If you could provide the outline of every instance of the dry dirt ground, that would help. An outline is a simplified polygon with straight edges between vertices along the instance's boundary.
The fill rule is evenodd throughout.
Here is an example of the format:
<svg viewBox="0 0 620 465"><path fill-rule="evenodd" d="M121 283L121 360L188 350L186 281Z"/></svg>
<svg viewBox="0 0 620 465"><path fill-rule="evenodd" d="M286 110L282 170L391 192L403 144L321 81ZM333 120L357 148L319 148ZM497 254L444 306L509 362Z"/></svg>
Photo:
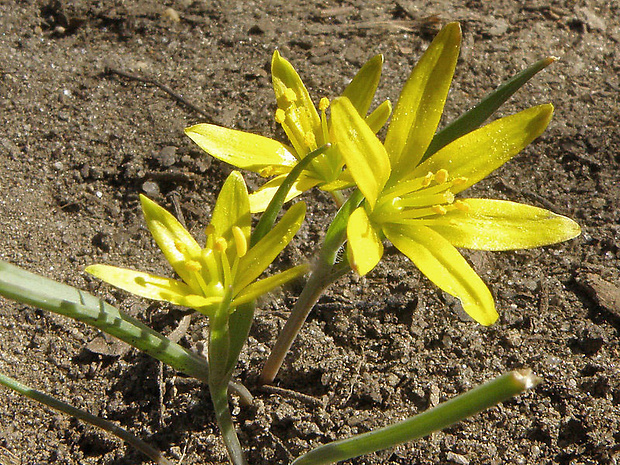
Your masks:
<svg viewBox="0 0 620 465"><path fill-rule="evenodd" d="M458 19L463 26L464 44L443 122L451 120L500 83L539 58L552 55L561 59L534 79L503 108L503 115L546 101L555 104L555 117L546 133L519 156L473 189L477 195L535 204L575 218L584 230L578 240L538 250L466 255L494 293L501 316L497 324L485 329L461 316L457 303L436 289L404 258L390 249L381 265L364 279L348 276L321 299L278 377L278 386L315 398L261 392L252 386L300 287L298 283L263 300L236 376L253 389L257 400L252 408L235 408L236 421L251 464L284 464L316 445L381 426L413 414L513 368L530 367L546 381L535 390L426 439L351 461L356 464L616 464L620 458L620 199L620 6L611 0L447 1L168 1L129 0L45 2L0 0L0 259L96 293L162 331L170 332L183 314L179 309L147 303L92 280L82 271L86 265L99 262L169 273L163 258L153 246L138 209L138 193L145 192L170 209L176 196L189 227L198 234L208 220L215 196L231 168L202 154L183 134L183 127L206 120L284 140L273 119L274 105L269 73L270 56L277 47L299 70L315 98L336 96L365 60L377 53L385 54L385 67L377 99L395 99L411 68L442 23ZM120 423L185 465L226 462L205 387L179 376L138 352L103 343L92 328L2 299L0 310L0 371L89 411ZM109 436L2 389L0 393L0 464L142 464L142 456ZM281 262L287 264L309 259L334 208L326 195L310 193L308 222ZM202 116L154 86L105 72L107 67L151 78L175 90L207 113ZM198 317L181 343L194 348L203 336L205 321Z"/></svg>

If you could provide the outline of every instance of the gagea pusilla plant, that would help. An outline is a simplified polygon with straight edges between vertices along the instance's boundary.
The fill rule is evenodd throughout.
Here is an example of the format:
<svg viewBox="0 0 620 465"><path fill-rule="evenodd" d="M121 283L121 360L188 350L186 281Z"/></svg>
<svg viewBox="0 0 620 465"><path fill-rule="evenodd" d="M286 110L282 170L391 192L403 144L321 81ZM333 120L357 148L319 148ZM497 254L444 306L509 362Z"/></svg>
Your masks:
<svg viewBox="0 0 620 465"><path fill-rule="evenodd" d="M319 99L317 108L297 72L277 51L272 58L272 78L276 101L275 120L282 126L290 143L209 124L198 124L186 129L187 135L210 155L235 166L272 178L250 195L241 174L235 170L224 183L214 208L203 247L170 213L143 195L139 198L148 228L177 277L160 276L103 264L89 266L86 271L108 283L145 298L166 301L198 311L208 319L208 361L93 296L0 261L0 294L83 321L127 342L175 368L208 384L218 424L232 464L245 465L245 454L236 433L228 403L231 390L252 402L249 391L233 380L234 369L250 331L257 298L310 270L306 283L261 373L260 383L272 382L308 314L324 290L347 272L368 275L384 256L384 242L389 241L438 287L457 298L476 324L491 325L499 319L490 290L457 249L500 251L539 247L575 238L581 230L573 220L538 207L508 201L468 197L465 191L514 157L546 129L554 108L548 103L483 124L513 94L554 59L543 59L512 78L459 118L438 130L460 50L461 30L457 23L449 24L437 35L412 71L401 92L392 116L389 100L370 111L381 74L383 56L375 56L364 65L339 97ZM425 436L531 388L540 381L526 369L504 375L414 417L380 429L320 446L295 460L294 465L313 465L334 463ZM271 270L270 276L259 278L293 238L304 220L305 204L293 199L315 187L331 193L338 209L327 229L316 256L287 270ZM117 426L32 389L0 373L0 384L38 401L114 433L159 464L170 464L164 455ZM262 213L252 233L252 213ZM384 140L376 136L387 122Z"/></svg>

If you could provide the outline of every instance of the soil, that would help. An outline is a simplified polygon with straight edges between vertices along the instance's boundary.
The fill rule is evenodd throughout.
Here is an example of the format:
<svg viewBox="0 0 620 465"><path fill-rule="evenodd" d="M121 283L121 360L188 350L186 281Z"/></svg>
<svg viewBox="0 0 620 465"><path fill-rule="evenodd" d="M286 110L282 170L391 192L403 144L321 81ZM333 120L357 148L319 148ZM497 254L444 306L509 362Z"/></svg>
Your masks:
<svg viewBox="0 0 620 465"><path fill-rule="evenodd" d="M573 217L584 231L576 240L540 249L501 253L464 252L495 295L501 319L489 329L475 324L462 314L456 301L435 288L407 260L390 247L380 266L363 279L349 274L320 299L277 379L277 385L294 393L267 393L254 387L258 373L301 286L299 282L264 299L235 376L257 396L253 407L233 406L240 437L251 464L284 464L315 446L400 420L514 368L530 367L545 380L537 389L424 439L350 461L355 464L616 464L620 458L620 5L606 0L450 1L175 1L163 2L140 0L41 2L0 0L0 259L98 294L166 334L174 329L184 313L176 307L146 302L89 278L82 270L91 263L105 263L169 274L166 263L152 243L139 210L138 195L144 192L171 210L176 198L189 228L198 235L208 222L214 198L232 167L206 157L183 133L183 127L206 121L285 140L276 126L268 63L276 47L297 68L315 99L337 96L364 61L377 53L385 54L385 67L376 102L396 98L411 68L442 24L458 19L465 39L443 124L453 119L506 79L545 55L561 59L526 85L499 113L506 115L539 103L552 102L557 110L549 129L519 156L470 190L476 195L528 203ZM105 341L92 328L3 298L0 310L0 371L123 426L162 450L169 459L188 465L227 462L206 389L140 353ZM145 458L111 436L4 390L0 390L0 464L136 464ZM328 196L316 191L307 195L308 221L280 261L287 266L310 258L335 209ZM202 116L155 86L105 71L110 68L153 79L205 110ZM196 316L182 344L195 349L205 332L205 319ZM259 185L256 176L247 176L251 189Z"/></svg>

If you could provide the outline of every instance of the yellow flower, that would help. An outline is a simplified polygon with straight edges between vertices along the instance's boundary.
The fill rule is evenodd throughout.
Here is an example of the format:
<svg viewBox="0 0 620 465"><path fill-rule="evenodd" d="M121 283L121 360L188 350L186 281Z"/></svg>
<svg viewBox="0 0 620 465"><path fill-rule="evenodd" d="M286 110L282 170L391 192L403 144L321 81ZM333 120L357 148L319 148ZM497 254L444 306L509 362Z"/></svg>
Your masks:
<svg viewBox="0 0 620 465"><path fill-rule="evenodd" d="M186 134L205 151L214 157L240 168L256 172L265 177L276 176L250 196L251 212L263 212L276 191L295 164L311 152L329 142L329 123L325 114L330 102L324 96L319 103L319 115L301 79L290 63L276 51L273 56L271 69L273 85L277 103L275 118L277 123L281 124L293 147L265 137L209 124L199 124L185 129ZM339 190L352 184L352 180L347 171L343 169L343 159L336 149L331 148L310 163L291 188L287 201L316 186L329 191ZM380 78L383 59L382 55L377 55L365 64L342 94L348 97L361 116L365 116L369 109ZM384 125L391 111L391 105L387 100L365 118L375 132Z"/></svg>
<svg viewBox="0 0 620 465"><path fill-rule="evenodd" d="M383 255L382 238L387 238L442 290L459 298L465 311L481 324L491 325L498 317L492 297L487 287L455 247L483 250L509 250L535 247L564 241L580 235L580 228L574 221L543 209L506 201L472 198L459 199L455 196L485 177L513 157L543 132L551 119L553 107L548 104L531 108L514 115L502 118L460 137L422 162L423 156L433 137L439 122L458 56L461 36L459 24L451 23L441 31L413 70L401 94L383 145L347 99L341 96L332 103L332 136L344 158L353 178L367 200L350 215L347 230L349 264L362 275L373 269Z"/></svg>
<svg viewBox="0 0 620 465"><path fill-rule="evenodd" d="M99 264L86 267L87 272L113 285L132 293L155 300L161 300L193 308L211 317L223 304L231 309L248 302L307 271L307 266L301 265L258 281L254 282L290 241L300 227L305 215L305 204L301 201L290 208L275 227L253 247L248 249L251 219L248 194L243 177L237 172L233 172L224 184L215 205L210 225L206 229L206 244L203 249L182 225L167 211L144 196L140 197L143 211L147 225L161 251L181 280L177 280L132 270Z"/></svg>

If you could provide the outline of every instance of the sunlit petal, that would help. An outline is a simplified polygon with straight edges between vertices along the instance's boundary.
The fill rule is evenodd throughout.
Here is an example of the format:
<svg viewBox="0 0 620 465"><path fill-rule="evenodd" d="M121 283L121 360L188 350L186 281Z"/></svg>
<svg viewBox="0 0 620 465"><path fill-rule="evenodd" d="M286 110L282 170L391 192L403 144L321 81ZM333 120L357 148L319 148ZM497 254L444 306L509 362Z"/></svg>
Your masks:
<svg viewBox="0 0 620 465"><path fill-rule="evenodd" d="M273 86L278 106L284 113L281 122L282 126L298 154L302 157L325 143L321 138L321 124L319 115L301 79L291 64L280 55L276 50L273 55L271 69Z"/></svg>
<svg viewBox="0 0 620 465"><path fill-rule="evenodd" d="M414 68L401 93L388 129L385 144L394 171L393 176L397 179L417 165L432 140L441 117L447 94L450 86L460 49L461 31L458 23L450 23L440 31Z"/></svg>
<svg viewBox="0 0 620 465"><path fill-rule="evenodd" d="M542 133L550 122L553 111L553 105L547 104L530 108L513 115L499 119L458 139L444 147L420 165L412 172L410 177L422 176L429 172L435 172L441 169L446 169L453 178L460 178L464 181L451 189L454 194L464 190L482 179L516 155Z"/></svg>
<svg viewBox="0 0 620 465"><path fill-rule="evenodd" d="M144 216L148 227L155 241L163 253L166 259L182 279L189 282L190 278L185 267L185 262L195 257L200 254L201 248L188 231L178 222L174 216L151 200L140 194L141 203Z"/></svg>
<svg viewBox="0 0 620 465"><path fill-rule="evenodd" d="M334 100L332 104L332 126L333 138L346 163L347 167L359 188L366 198L367 202L373 207L379 194L382 190L390 174L390 161L383 145L345 96Z"/></svg>
<svg viewBox="0 0 620 465"><path fill-rule="evenodd" d="M392 111L392 106L390 101L386 100L381 104L370 114L364 119L368 125L375 134L383 127L389 118Z"/></svg>
<svg viewBox="0 0 620 465"><path fill-rule="evenodd" d="M345 89L342 95L348 98L361 116L365 117L373 100L381 75L382 67L384 60L382 55L376 55L364 64L364 65L358 72L349 85Z"/></svg>
<svg viewBox="0 0 620 465"><path fill-rule="evenodd" d="M553 244L571 239L579 235L581 231L579 225L569 218L555 214L547 210L527 205L507 201L483 199L464 199L460 201L467 206L467 210L454 210L441 217L423 222L428 226L440 234L457 247L473 249L498 251L530 248Z"/></svg>
<svg viewBox="0 0 620 465"><path fill-rule="evenodd" d="M250 209L252 213L258 213L264 211L287 175L280 175L267 182L256 191L249 195ZM286 197L286 202L300 195L304 192L319 184L322 181L302 174L298 180L294 183Z"/></svg>
<svg viewBox="0 0 620 465"><path fill-rule="evenodd" d="M309 265L300 265L255 282L244 288L235 298L231 304L231 307L235 307L251 301L292 280L306 273L309 269Z"/></svg>
<svg viewBox="0 0 620 465"><path fill-rule="evenodd" d="M382 227L386 237L419 268L422 273L444 291L460 299L464 309L473 319L484 325L492 325L498 317L492 297L486 285L452 244L438 233L425 226L397 224L387 224Z"/></svg>
<svg viewBox="0 0 620 465"><path fill-rule="evenodd" d="M229 246L233 244L233 235L232 230L233 226L239 227L243 233L247 241L249 241L250 233L251 220L249 198L246 186L243 177L239 172L233 171L226 180L220 192L215 205L211 220L211 224L215 229L215 233L216 237L222 237L226 239ZM231 247L231 252L235 247Z"/></svg>
<svg viewBox="0 0 620 465"><path fill-rule="evenodd" d="M114 286L134 294L150 299L170 302L178 305L195 307L196 306L207 306L222 300L218 297L206 298L195 294L188 285L179 281L142 272L105 265L94 265L88 266L85 271L102 280ZM187 304L192 302L192 306Z"/></svg>
<svg viewBox="0 0 620 465"><path fill-rule="evenodd" d="M266 167L275 172L288 171L297 161L293 149L275 140L258 135L208 124L199 124L185 129L185 133L202 149L213 157L237 167L259 173Z"/></svg>
<svg viewBox="0 0 620 465"><path fill-rule="evenodd" d="M350 265L359 275L365 275L375 267L383 255L383 246L381 238L370 221L363 207L359 207L350 216L347 224L348 256Z"/></svg>
<svg viewBox="0 0 620 465"><path fill-rule="evenodd" d="M270 230L265 236L240 259L237 274L234 280L234 294L239 292L257 278L272 262L291 240L298 230L305 216L305 203L299 202L289 208L277 225Z"/></svg>

